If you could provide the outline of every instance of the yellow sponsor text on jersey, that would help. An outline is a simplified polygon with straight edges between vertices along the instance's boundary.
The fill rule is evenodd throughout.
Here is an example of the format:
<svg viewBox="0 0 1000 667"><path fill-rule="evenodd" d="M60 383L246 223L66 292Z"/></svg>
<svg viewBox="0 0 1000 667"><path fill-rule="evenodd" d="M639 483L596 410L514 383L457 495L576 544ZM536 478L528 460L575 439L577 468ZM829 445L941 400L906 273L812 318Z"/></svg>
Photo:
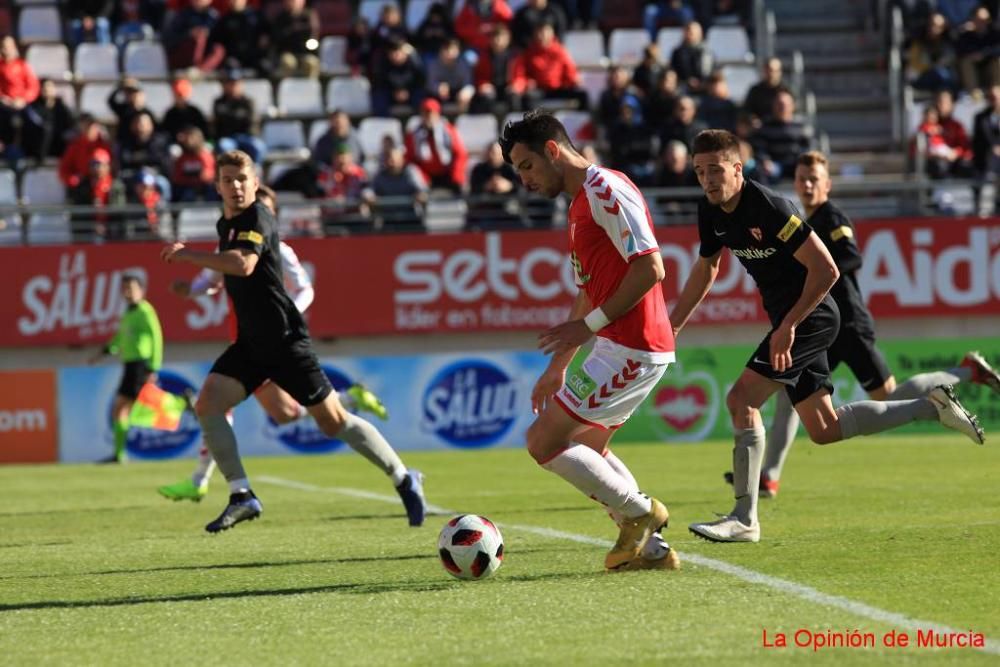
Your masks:
<svg viewBox="0 0 1000 667"><path fill-rule="evenodd" d="M854 235L853 228L843 225L833 230L830 236L832 241L838 241L844 238L851 239Z"/></svg>
<svg viewBox="0 0 1000 667"><path fill-rule="evenodd" d="M238 232L237 240L242 241L249 241L254 244L263 244L263 236L258 232L251 230L247 231Z"/></svg>
<svg viewBox="0 0 1000 667"><path fill-rule="evenodd" d="M778 234L778 238L783 242L787 242L794 232L801 226L802 222L797 216L791 215L788 221Z"/></svg>

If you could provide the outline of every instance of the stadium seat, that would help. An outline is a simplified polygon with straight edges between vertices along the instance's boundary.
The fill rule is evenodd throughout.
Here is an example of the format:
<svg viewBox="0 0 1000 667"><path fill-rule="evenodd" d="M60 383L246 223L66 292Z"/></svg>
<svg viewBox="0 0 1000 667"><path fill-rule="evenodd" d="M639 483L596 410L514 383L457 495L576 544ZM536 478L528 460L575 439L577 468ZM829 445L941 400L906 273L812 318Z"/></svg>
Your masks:
<svg viewBox="0 0 1000 667"><path fill-rule="evenodd" d="M455 126L464 143L469 154L474 155L480 154L489 146L497 141L498 131L497 122L495 116L491 114L463 114L456 119Z"/></svg>
<svg viewBox="0 0 1000 667"><path fill-rule="evenodd" d="M564 37L564 45L578 68L604 68L608 62L605 54L603 34L596 30L584 30L582 31L568 31Z"/></svg>
<svg viewBox="0 0 1000 667"><path fill-rule="evenodd" d="M185 208L181 210L178 220L178 240L182 241L201 240L218 240L216 225L221 213L218 208L210 207L208 208Z"/></svg>
<svg viewBox="0 0 1000 667"><path fill-rule="evenodd" d="M610 36L608 52L609 58L612 64L619 64L631 66L641 61L643 50L650 42L649 33L643 29L621 28L613 31ZM669 53L664 55L668 57Z"/></svg>
<svg viewBox="0 0 1000 667"><path fill-rule="evenodd" d="M123 63L124 74L138 78L163 79L169 77L169 72L165 53L160 42L133 41L126 45Z"/></svg>
<svg viewBox="0 0 1000 667"><path fill-rule="evenodd" d="M161 81L159 82L147 82L143 83L142 87L145 93L146 104L154 114L158 120L162 120L164 114L174 103L173 95L170 84Z"/></svg>
<svg viewBox="0 0 1000 667"><path fill-rule="evenodd" d="M28 243L33 245L44 244L68 244L72 242L72 237L70 229L69 215L65 213L36 213L31 216L27 229L28 233Z"/></svg>
<svg viewBox="0 0 1000 667"><path fill-rule="evenodd" d="M321 85L317 79L301 78L287 78L280 81L278 88L278 105L282 114L288 116L316 116L324 114Z"/></svg>
<svg viewBox="0 0 1000 667"><path fill-rule="evenodd" d="M302 122L298 120L286 119L282 120L271 120L263 124L262 133L262 138L269 148L276 151L300 151L306 148L305 137Z"/></svg>
<svg viewBox="0 0 1000 667"><path fill-rule="evenodd" d="M369 25L374 28L379 22L380 15L382 10L385 5L393 5L399 8L399 3L395 0L361 0L357 13L358 17L366 19Z"/></svg>
<svg viewBox="0 0 1000 667"><path fill-rule="evenodd" d="M746 32L741 26L716 25L708 32L706 43L718 63L752 63L754 58Z"/></svg>
<svg viewBox="0 0 1000 667"><path fill-rule="evenodd" d="M392 118L370 117L362 120L358 128L358 138L366 155L376 157L381 154L382 142L383 137L387 134L393 137L397 144L402 145L403 141L403 132L402 125L398 119Z"/></svg>
<svg viewBox="0 0 1000 667"><path fill-rule="evenodd" d="M339 36L327 36L322 39L320 47L320 60L321 72L325 75L340 75L349 73L350 69L346 61L346 51L347 43L346 38Z"/></svg>
<svg viewBox="0 0 1000 667"><path fill-rule="evenodd" d="M595 108L599 101L601 94L607 89L607 73L603 70L584 70L580 72L580 85L587 93L590 108Z"/></svg>
<svg viewBox="0 0 1000 667"><path fill-rule="evenodd" d="M370 83L367 77L348 77L334 78L329 81L326 92L326 108L328 112L338 109L343 110L351 116L367 116L371 111Z"/></svg>
<svg viewBox="0 0 1000 667"><path fill-rule="evenodd" d="M213 116L214 101L222 95L222 86L220 82L211 80L201 80L193 83L190 103L202 111L207 118L211 119Z"/></svg>
<svg viewBox="0 0 1000 667"><path fill-rule="evenodd" d="M579 146L581 144L592 143L596 137L596 129L590 113L583 111L558 111L554 115L565 127L570 139Z"/></svg>
<svg viewBox="0 0 1000 667"><path fill-rule="evenodd" d="M59 178L57 169L49 167L39 167L25 172L22 183L22 194L24 203L37 205L46 204L63 204L65 200L64 187Z"/></svg>
<svg viewBox="0 0 1000 667"><path fill-rule="evenodd" d="M69 52L66 46L62 44L45 44L39 43L29 47L25 59L32 68L38 78L47 78L59 81L71 79Z"/></svg>
<svg viewBox="0 0 1000 667"><path fill-rule="evenodd" d="M0 205L7 204L16 204L18 199L16 175L12 169L0 169Z"/></svg>
<svg viewBox="0 0 1000 667"><path fill-rule="evenodd" d="M304 203L287 203L287 197L281 196L282 203L278 215L278 228L279 234L282 238L301 235L302 228L311 226L311 224L319 224L322 215L320 207L312 204Z"/></svg>
<svg viewBox="0 0 1000 667"><path fill-rule="evenodd" d="M243 81L244 94L253 99L258 112L262 116L267 115L271 115L271 109L274 105L273 90L271 82L267 79L248 79Z"/></svg>
<svg viewBox="0 0 1000 667"><path fill-rule="evenodd" d="M0 246L5 246L20 245L23 241L23 229L21 216L14 213L5 213L0 215Z"/></svg>
<svg viewBox="0 0 1000 667"><path fill-rule="evenodd" d="M722 68L722 72L727 82L731 99L738 105L742 105L749 90L760 78L757 68L751 65L728 65Z"/></svg>
<svg viewBox="0 0 1000 667"><path fill-rule="evenodd" d="M75 78L82 81L101 80L117 80L119 76L118 51L114 45L109 44L84 43L77 46L73 58Z"/></svg>
<svg viewBox="0 0 1000 667"><path fill-rule="evenodd" d="M269 160L268 165L266 179L266 183L273 183L285 173L289 170L301 164L300 160L292 159L281 159L279 160Z"/></svg>
<svg viewBox="0 0 1000 667"><path fill-rule="evenodd" d="M26 7L21 10L17 23L18 40L23 44L34 42L63 42L62 23L58 8L54 6L44 6L42 7Z"/></svg>
<svg viewBox="0 0 1000 667"><path fill-rule="evenodd" d="M79 112L84 113L89 113L101 122L106 123L115 121L116 117L107 104L107 99L111 92L115 88L115 84L108 82L94 82L84 85L80 92L79 103Z"/></svg>
<svg viewBox="0 0 1000 667"><path fill-rule="evenodd" d="M412 33L416 31L426 16L429 8L438 0L408 0L406 5L405 20L405 24L408 31Z"/></svg>
<svg viewBox="0 0 1000 667"><path fill-rule="evenodd" d="M683 41L683 27L668 26L659 29L657 36L656 42L662 58L669 64L672 53Z"/></svg>
<svg viewBox="0 0 1000 667"><path fill-rule="evenodd" d="M425 227L428 232L454 232L464 229L467 212L467 205L464 199L457 198L441 199L432 198L427 202L425 218Z"/></svg>
<svg viewBox="0 0 1000 667"><path fill-rule="evenodd" d="M318 119L310 123L308 134L308 145L310 148L314 146L316 142L329 128L329 123L327 119Z"/></svg>

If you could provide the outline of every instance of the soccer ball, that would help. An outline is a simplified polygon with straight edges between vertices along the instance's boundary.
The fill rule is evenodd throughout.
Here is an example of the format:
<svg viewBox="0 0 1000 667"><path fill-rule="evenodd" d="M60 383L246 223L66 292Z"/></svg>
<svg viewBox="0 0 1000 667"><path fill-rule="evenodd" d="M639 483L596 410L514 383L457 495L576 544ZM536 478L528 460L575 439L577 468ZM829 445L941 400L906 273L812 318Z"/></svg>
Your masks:
<svg viewBox="0 0 1000 667"><path fill-rule="evenodd" d="M440 533L438 543L440 559L445 570L458 579L474 580L488 578L500 567L503 557L503 539L495 524L485 517L468 514L457 516L448 521Z"/></svg>

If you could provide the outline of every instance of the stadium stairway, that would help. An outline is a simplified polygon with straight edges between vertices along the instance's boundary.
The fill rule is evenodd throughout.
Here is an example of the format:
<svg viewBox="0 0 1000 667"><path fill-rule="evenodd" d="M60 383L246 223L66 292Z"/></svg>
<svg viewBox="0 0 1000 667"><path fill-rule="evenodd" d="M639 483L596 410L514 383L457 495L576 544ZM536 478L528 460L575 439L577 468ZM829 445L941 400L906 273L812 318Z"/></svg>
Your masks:
<svg viewBox="0 0 1000 667"><path fill-rule="evenodd" d="M802 52L804 61L804 89L815 94L817 131L829 135L834 173L858 175L903 174L907 170L905 157L892 142L891 107L888 91L887 49L877 28L871 0L767 0L767 9L775 13L777 30L775 42L776 54L788 64L796 51Z"/></svg>

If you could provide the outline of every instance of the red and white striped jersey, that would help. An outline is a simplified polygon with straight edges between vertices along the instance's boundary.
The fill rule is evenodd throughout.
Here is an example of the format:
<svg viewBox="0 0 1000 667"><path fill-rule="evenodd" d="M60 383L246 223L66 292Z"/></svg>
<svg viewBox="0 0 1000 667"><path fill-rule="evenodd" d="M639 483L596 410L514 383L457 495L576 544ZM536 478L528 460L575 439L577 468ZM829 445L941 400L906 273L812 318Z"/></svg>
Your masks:
<svg viewBox="0 0 1000 667"><path fill-rule="evenodd" d="M651 215L642 194L626 175L614 170L592 165L588 169L584 185L571 202L568 213L568 227L571 256L577 285L586 292L594 306L600 306L617 290L627 271L629 263L639 256L660 251L654 234ZM674 360L674 339L661 287L657 285L646 293L635 307L599 331L597 335L630 351L635 358L651 363L667 363Z"/></svg>

